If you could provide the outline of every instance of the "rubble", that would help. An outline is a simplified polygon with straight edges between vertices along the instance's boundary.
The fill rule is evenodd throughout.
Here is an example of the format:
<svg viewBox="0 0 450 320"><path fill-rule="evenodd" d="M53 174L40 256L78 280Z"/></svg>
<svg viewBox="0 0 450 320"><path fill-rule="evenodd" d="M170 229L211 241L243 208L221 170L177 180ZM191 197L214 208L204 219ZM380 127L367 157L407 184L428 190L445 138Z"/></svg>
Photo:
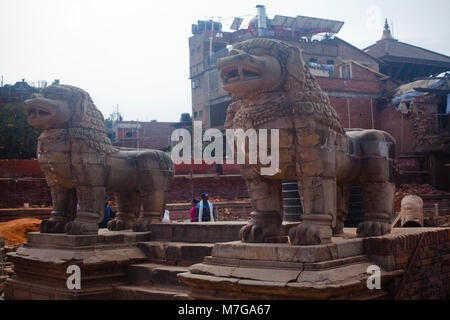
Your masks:
<svg viewBox="0 0 450 320"><path fill-rule="evenodd" d="M405 184L400 186L397 190L395 194L395 212L399 212L401 208L401 202L404 197L410 195L415 195L420 196L427 195L431 195L450 194L448 193L434 188L428 184L419 185L421 184Z"/></svg>

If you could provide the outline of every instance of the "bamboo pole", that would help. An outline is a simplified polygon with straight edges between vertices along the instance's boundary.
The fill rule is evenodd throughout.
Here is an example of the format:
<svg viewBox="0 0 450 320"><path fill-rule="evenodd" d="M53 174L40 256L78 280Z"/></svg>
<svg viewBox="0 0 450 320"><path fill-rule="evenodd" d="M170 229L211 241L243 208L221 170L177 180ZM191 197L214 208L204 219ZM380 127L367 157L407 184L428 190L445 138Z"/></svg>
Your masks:
<svg viewBox="0 0 450 320"><path fill-rule="evenodd" d="M352 128L351 125L351 119L350 106L350 102L348 98L347 99L347 104L348 120L348 128Z"/></svg>
<svg viewBox="0 0 450 320"><path fill-rule="evenodd" d="M403 119L404 117L402 113L401 114L401 129L400 127L401 133L401 140L400 138L401 142L400 140L401 144L401 151L403 154L403 149L404 151L403 146Z"/></svg>
<svg viewBox="0 0 450 320"><path fill-rule="evenodd" d="M375 129L374 123L374 119L373 106L373 100L371 97L370 101L371 105L371 115L372 129Z"/></svg>

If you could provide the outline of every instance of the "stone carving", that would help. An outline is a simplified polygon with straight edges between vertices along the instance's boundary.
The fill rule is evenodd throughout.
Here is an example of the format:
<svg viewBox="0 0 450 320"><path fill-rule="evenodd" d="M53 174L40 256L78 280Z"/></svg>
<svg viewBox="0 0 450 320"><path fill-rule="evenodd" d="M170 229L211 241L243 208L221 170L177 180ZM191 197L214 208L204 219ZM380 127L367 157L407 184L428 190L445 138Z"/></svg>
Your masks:
<svg viewBox="0 0 450 320"><path fill-rule="evenodd" d="M349 186L352 182L362 184L366 209L365 221L359 225L357 234L361 237L382 235L391 232L390 222L393 212L394 187L393 181L393 161L396 143L393 137L385 132L374 130L356 130L345 132L340 123L336 111L332 108L328 97L321 89L305 65L299 48L281 41L263 38L256 38L236 44L228 56L217 61L223 89L230 94L232 101L228 109L225 127L237 129L279 129L279 150L270 150L279 153L280 163L279 172L273 176L263 176L259 174L261 165L241 165L240 170L247 184L254 211L251 215L248 225L241 230L241 239L245 242L264 242L266 238L279 235L282 218L281 180L297 180L304 210L303 223L289 233L293 244L307 245L329 243L333 234L341 234L348 210Z"/></svg>
<svg viewBox="0 0 450 320"><path fill-rule="evenodd" d="M109 230L120 230L132 228L136 231L147 231L152 221L159 220L165 208L165 192L170 185L174 174L174 168L171 158L163 152L155 150L140 150L115 148L107 136L103 116L94 104L88 93L81 89L66 85L51 85L25 102L28 124L44 130L38 140L37 155L40 166L50 187L53 201L53 210L49 219L41 223L41 233L65 233L75 235L96 234L98 230L98 223L103 219L104 211L105 190L114 191L119 208L115 219L108 223ZM142 216L138 218L141 201L143 206ZM76 211L78 201L80 211Z"/></svg>
<svg viewBox="0 0 450 320"><path fill-rule="evenodd" d="M423 199L418 196L410 195L404 197L401 202L401 227L407 227L409 226L414 227L424 227Z"/></svg>

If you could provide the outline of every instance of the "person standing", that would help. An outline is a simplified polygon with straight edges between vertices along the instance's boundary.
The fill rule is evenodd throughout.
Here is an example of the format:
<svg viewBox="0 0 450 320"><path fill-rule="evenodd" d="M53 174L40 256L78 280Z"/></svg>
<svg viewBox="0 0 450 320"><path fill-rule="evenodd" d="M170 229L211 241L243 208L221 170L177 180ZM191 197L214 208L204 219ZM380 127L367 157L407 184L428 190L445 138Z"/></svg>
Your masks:
<svg viewBox="0 0 450 320"><path fill-rule="evenodd" d="M214 204L209 201L208 198L208 194L206 193L202 193L201 197L201 201L197 204L196 212L197 222L215 222L216 220L216 216Z"/></svg>
<svg viewBox="0 0 450 320"><path fill-rule="evenodd" d="M192 206L190 210L190 221L193 222L197 222L197 205L199 201L195 199L193 199L191 203L192 205Z"/></svg>
<svg viewBox="0 0 450 320"><path fill-rule="evenodd" d="M102 228L107 228L108 221L114 219L115 215L115 213L110 206L106 198L105 200L105 206L104 217L102 221L100 222L99 227L99 228L104 229Z"/></svg>

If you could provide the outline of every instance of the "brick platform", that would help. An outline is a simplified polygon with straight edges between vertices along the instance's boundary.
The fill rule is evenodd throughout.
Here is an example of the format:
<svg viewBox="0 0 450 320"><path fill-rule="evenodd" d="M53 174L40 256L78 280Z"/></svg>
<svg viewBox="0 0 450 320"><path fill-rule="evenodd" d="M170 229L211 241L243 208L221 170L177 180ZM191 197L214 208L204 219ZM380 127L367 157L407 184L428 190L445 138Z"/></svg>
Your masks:
<svg viewBox="0 0 450 320"><path fill-rule="evenodd" d="M188 273L179 274L181 281L191 287L190 297L197 299L267 299L448 299L450 295L450 229L423 228L419 229L394 229L393 233L385 236L361 239L354 239L355 229L346 229L346 238L333 238L333 243L319 246L297 247L284 244L244 244L239 242L218 244L213 248L212 256L205 258L203 263L191 266ZM368 290L366 282L369 276L367 268L373 265L379 266L381 271L381 290Z"/></svg>

